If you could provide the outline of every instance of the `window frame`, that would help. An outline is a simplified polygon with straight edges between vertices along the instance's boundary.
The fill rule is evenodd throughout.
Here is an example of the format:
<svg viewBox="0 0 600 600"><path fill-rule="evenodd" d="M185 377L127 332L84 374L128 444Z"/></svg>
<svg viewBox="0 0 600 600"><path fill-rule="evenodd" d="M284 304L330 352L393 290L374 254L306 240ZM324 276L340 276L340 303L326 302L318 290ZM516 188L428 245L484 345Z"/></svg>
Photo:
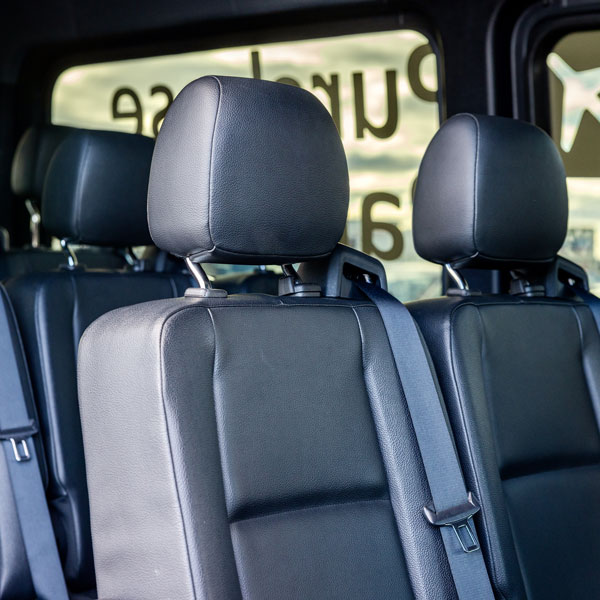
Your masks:
<svg viewBox="0 0 600 600"><path fill-rule="evenodd" d="M511 84L513 116L518 119L528 121L535 124L550 134L551 124L548 71L545 59L560 39L571 33L600 29L600 6L582 4L568 7L548 6L541 3L535 5L525 12L517 23L511 39Z"/></svg>
<svg viewBox="0 0 600 600"><path fill-rule="evenodd" d="M445 119L446 109L442 43L440 35L420 13L395 11L376 15L345 18L334 17L317 22L301 22L297 24L271 25L253 28L232 28L221 31L219 26L215 27L216 31L204 36L200 28L193 35L187 34L182 37L170 36L162 40L131 45L115 42L112 47L101 46L84 49L73 48L51 62L47 70L43 85L44 95L42 122L50 123L53 91L59 76L66 70L73 67L124 60L149 58L246 46L332 38L342 36L391 31L413 30L426 37L436 57L436 72L438 81L437 100L440 125ZM289 14L283 18L291 19Z"/></svg>
<svg viewBox="0 0 600 600"><path fill-rule="evenodd" d="M434 113L442 124L446 110L443 54L439 37L432 32L422 17L415 13L390 13L390 14L330 21L326 22L289 26L282 28L261 28L241 33L228 31L225 35L206 36L200 43L197 39L160 44L147 44L123 51L119 48L89 50L71 55L53 63L52 84L48 88L46 108L46 120L50 122L52 111L52 98L58 78L65 70L79 66L83 67L100 63L117 63L122 60L141 59L166 56L175 57L180 54L243 47L299 41L310 41L322 39L333 40L337 37L372 33L412 31L421 34L432 48L435 57L438 86L436 97L437 107ZM442 270L440 278L444 290L444 279Z"/></svg>

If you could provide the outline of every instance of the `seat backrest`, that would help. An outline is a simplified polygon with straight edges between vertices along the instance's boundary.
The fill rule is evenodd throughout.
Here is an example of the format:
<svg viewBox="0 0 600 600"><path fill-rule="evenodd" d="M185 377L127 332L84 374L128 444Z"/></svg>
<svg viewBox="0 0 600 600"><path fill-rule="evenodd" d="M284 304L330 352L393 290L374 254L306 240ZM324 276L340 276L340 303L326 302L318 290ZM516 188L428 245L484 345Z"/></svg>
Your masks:
<svg viewBox="0 0 600 600"><path fill-rule="evenodd" d="M76 361L79 340L86 327L99 316L116 308L149 300L177 296L189 285L189 278L183 275L135 271L131 269L88 269L81 266L40 273L32 273L9 280L6 286L18 320L30 369L46 458L45 463L48 499L67 580L71 591L82 592L95 587L84 460L77 398ZM153 143L152 139L121 133L80 130L72 133L57 150L48 170L43 197L43 218L50 234L76 243L112 247L151 244L146 218L146 197Z"/></svg>
<svg viewBox="0 0 600 600"><path fill-rule="evenodd" d="M99 596L126 598L366 598L456 598L439 531L426 523L422 508L430 498L403 394L379 311L367 300L325 298L297 282L286 296L230 295L207 286L196 263L197 276L206 287L186 292L183 298L141 304L106 314L89 327L81 341L78 377ZM148 211L152 235L158 246L197 262L288 264L329 256L343 232L348 202L348 173L342 146L331 118L316 98L300 88L263 81L207 76L188 85L172 104L159 134L152 164ZM392 408L393 423L382 417L384 404Z"/></svg>
<svg viewBox="0 0 600 600"><path fill-rule="evenodd" d="M483 295L468 289L450 289L448 297L408 304L429 345L439 376L469 486L483 505L477 523L489 570L499 598L593 598L600 594L600 506L600 434L598 424L600 401L600 338L589 308L575 299L549 297L548 274L552 273L567 229L567 195L564 170L554 143L544 132L529 124L498 117L462 115L451 118L435 137L425 155L419 174L414 204L415 249L423 258L458 268L499 269L504 287L501 294Z"/></svg>

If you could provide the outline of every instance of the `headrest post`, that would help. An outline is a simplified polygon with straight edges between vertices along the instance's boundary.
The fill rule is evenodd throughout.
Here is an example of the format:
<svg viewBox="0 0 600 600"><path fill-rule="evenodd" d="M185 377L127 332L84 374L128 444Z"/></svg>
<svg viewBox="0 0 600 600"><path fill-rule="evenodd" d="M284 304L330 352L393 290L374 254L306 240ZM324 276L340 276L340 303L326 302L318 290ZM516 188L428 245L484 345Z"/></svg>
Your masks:
<svg viewBox="0 0 600 600"><path fill-rule="evenodd" d="M283 264L282 266L281 264L282 271L285 277L290 277L299 278L299 276L292 264Z"/></svg>
<svg viewBox="0 0 600 600"><path fill-rule="evenodd" d="M30 199L26 199L25 204L30 217L30 223L31 245L32 248L38 248L40 245L40 238L41 216L38 206Z"/></svg>
<svg viewBox="0 0 600 600"><path fill-rule="evenodd" d="M205 272L199 264L193 262L190 257L185 257L185 262L187 267L194 278L198 284L200 288L204 290L212 288L212 285L208 277Z"/></svg>
<svg viewBox="0 0 600 600"><path fill-rule="evenodd" d="M278 292L280 296L316 297L321 297L321 288L318 284L304 283L296 270L292 264L287 263L281 265L283 276L279 281Z"/></svg>
<svg viewBox="0 0 600 600"><path fill-rule="evenodd" d="M125 260L128 265L135 271L143 271L145 267L145 260L137 257L132 247L128 246L129 247L124 248L119 251Z"/></svg>
<svg viewBox="0 0 600 600"><path fill-rule="evenodd" d="M459 290L464 291L469 291L469 287L467 282L460 272L454 269L450 264L446 263L444 267L451 278L456 284Z"/></svg>
<svg viewBox="0 0 600 600"><path fill-rule="evenodd" d="M76 254L72 248L69 244L69 240L66 238L62 238L60 241L61 248L65 253L67 257L67 263L69 269L75 269L78 265L78 260Z"/></svg>
<svg viewBox="0 0 600 600"><path fill-rule="evenodd" d="M0 248L4 251L9 251L10 247L10 235L8 231L5 227L0 227Z"/></svg>

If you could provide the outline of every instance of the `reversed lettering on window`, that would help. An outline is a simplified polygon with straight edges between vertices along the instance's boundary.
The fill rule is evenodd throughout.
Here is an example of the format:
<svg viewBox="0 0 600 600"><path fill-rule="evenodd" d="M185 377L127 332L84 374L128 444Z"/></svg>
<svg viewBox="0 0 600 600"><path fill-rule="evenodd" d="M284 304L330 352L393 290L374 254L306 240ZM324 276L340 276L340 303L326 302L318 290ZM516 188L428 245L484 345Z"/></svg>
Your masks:
<svg viewBox="0 0 600 600"><path fill-rule="evenodd" d="M404 300L440 293L440 269L419 259L414 250L411 237L412 193L419 163L428 142L438 127L437 77L435 56L426 38L414 31L396 31L239 48L198 52L77 67L65 71L57 80L52 101L52 122L85 127L113 129L156 136L170 104L175 96L189 81L208 74L232 75L267 79L301 87L314 93L329 110L342 138L348 158L351 194L348 224L342 241L379 258L385 263L391 290Z"/></svg>

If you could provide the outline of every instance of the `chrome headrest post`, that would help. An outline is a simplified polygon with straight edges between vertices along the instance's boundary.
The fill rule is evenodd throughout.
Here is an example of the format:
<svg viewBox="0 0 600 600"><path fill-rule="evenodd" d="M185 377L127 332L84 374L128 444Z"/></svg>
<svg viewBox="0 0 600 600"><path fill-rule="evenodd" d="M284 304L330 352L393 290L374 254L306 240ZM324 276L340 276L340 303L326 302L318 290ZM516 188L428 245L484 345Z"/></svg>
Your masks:
<svg viewBox="0 0 600 600"><path fill-rule="evenodd" d="M26 207L30 217L30 223L31 245L32 248L37 248L40 246L41 238L41 215L39 209L33 201L28 198L25 202Z"/></svg>
<svg viewBox="0 0 600 600"><path fill-rule="evenodd" d="M205 272L199 264L193 262L190 258L186 256L185 259L185 263L190 272L198 284L200 289L206 290L207 289L211 289L212 285L208 277Z"/></svg>
<svg viewBox="0 0 600 600"><path fill-rule="evenodd" d="M145 261L137 257L132 247L127 247L120 250L120 253L126 261L127 265L131 267L135 271L144 271Z"/></svg>
<svg viewBox="0 0 600 600"><path fill-rule="evenodd" d="M40 209L30 200L25 200L25 205L29 214L29 231L31 234L31 248L39 248L40 244L40 229L42 221L42 217L40 214Z"/></svg>
<svg viewBox="0 0 600 600"><path fill-rule="evenodd" d="M463 276L449 264L445 264L444 267L449 275L456 285L459 290L465 291L469 291L469 287L467 282Z"/></svg>
<svg viewBox="0 0 600 600"><path fill-rule="evenodd" d="M75 269L78 265L78 260L76 255L72 248L69 244L69 241L65 238L61 238L60 243L61 247L67 257L67 265L69 269Z"/></svg>

